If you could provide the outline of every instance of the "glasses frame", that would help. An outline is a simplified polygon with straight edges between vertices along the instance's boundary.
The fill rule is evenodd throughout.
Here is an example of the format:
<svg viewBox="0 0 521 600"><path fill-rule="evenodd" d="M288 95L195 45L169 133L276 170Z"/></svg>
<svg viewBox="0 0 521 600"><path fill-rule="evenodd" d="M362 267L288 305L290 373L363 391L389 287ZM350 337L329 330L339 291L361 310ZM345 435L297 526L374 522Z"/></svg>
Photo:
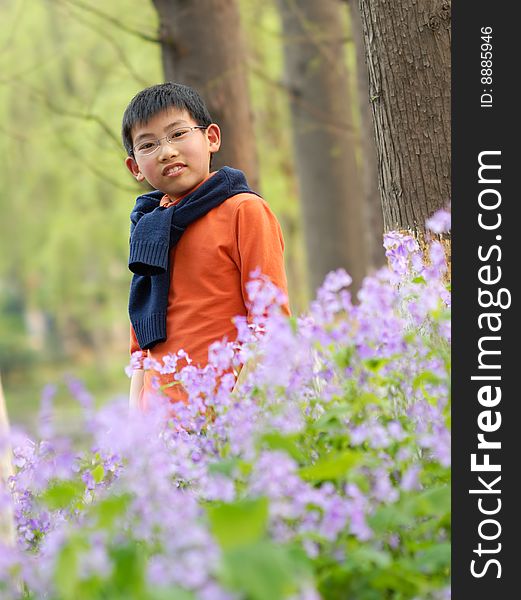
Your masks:
<svg viewBox="0 0 521 600"><path fill-rule="evenodd" d="M191 131L198 129L204 130L208 129L208 126L183 126L172 130L167 135L160 138L156 138L155 140L144 140L132 147L132 154L135 158L136 156L147 157L153 155L161 146L163 140L166 140L170 144L176 144L181 140L175 140L171 137L175 132L180 130L187 129ZM153 149L149 152L145 153L136 153L136 147L145 141L154 141L155 145Z"/></svg>

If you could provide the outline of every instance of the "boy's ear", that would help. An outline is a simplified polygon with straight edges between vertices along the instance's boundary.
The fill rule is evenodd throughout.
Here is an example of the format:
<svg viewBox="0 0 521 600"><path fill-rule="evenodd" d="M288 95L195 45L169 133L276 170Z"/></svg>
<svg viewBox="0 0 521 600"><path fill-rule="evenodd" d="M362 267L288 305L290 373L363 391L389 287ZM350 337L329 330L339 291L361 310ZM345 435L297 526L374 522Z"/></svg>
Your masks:
<svg viewBox="0 0 521 600"><path fill-rule="evenodd" d="M145 178L143 174L142 174L138 165L134 158L128 155L125 160L125 164L128 169L136 179L138 182L142 182Z"/></svg>
<svg viewBox="0 0 521 600"><path fill-rule="evenodd" d="M218 125L213 123L208 126L207 130L207 134L209 142L209 148L211 153L217 152L219 150L221 143L221 134L220 129Z"/></svg>

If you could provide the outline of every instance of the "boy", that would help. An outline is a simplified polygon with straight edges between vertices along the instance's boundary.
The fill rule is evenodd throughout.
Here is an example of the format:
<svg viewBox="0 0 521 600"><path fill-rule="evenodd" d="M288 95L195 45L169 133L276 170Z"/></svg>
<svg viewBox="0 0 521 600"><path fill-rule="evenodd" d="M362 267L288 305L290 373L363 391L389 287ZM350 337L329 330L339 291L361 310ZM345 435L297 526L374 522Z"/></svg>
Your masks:
<svg viewBox="0 0 521 600"><path fill-rule="evenodd" d="M131 216L129 269L134 272L129 299L130 331L130 351L133 357L129 405L145 408L157 392L157 383L172 401L186 401L186 394L179 385L169 386L174 376L143 369L143 359L147 357L161 361L165 355L185 350L195 365L204 366L208 361L208 345L225 337L232 341L237 335L231 319L237 315L248 315L246 285L252 271L258 268L287 295L287 286L283 260L284 243L280 226L266 202L250 190L242 172L225 166L217 172L210 172L211 156L219 150L221 142L220 128L212 120L201 97L190 87L175 83L164 83L144 89L133 98L124 113L122 127L123 142L128 154L124 163L138 182L146 181L156 190L138 197Z"/></svg>

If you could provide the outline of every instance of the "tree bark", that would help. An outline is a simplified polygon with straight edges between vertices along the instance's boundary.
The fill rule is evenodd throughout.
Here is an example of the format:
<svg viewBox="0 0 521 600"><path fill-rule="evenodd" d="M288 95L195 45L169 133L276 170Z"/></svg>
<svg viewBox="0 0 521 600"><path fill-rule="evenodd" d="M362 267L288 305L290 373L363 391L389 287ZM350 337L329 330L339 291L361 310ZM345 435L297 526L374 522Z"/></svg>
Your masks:
<svg viewBox="0 0 521 600"><path fill-rule="evenodd" d="M222 133L222 143L220 151L214 156L213 166L217 168L227 165L243 170L252 188L258 190L259 181L253 122L253 114L250 102L245 62L245 49L241 33L239 11L235 0L152 0L159 16L162 57L165 79L192 86L202 95L215 122L220 126Z"/></svg>
<svg viewBox="0 0 521 600"><path fill-rule="evenodd" d="M360 115L361 165L365 218L368 225L365 229L369 258L370 268L379 268L385 264L385 255L383 247L383 219L381 198L378 186L378 166L373 123L369 93L368 72L366 63L363 31L358 3L358 0L352 0L348 2L351 21L351 29L353 40L356 50L356 65L358 102Z"/></svg>
<svg viewBox="0 0 521 600"><path fill-rule="evenodd" d="M355 140L348 84L348 75L344 60L345 31L342 20L342 8L338 0L278 0L284 34L285 71L289 93L297 177L299 181L310 288L312 292L320 285L328 272L339 267L345 268L353 278L353 289L358 288L366 272L367 263L361 200L361 187L355 160Z"/></svg>
<svg viewBox="0 0 521 600"><path fill-rule="evenodd" d="M425 220L437 210L447 205L450 199L451 155L450 138L451 22L451 3L446 0L358 0L363 26L379 167L379 184L381 191L385 231L406 230L415 232L420 238L425 230Z"/></svg>

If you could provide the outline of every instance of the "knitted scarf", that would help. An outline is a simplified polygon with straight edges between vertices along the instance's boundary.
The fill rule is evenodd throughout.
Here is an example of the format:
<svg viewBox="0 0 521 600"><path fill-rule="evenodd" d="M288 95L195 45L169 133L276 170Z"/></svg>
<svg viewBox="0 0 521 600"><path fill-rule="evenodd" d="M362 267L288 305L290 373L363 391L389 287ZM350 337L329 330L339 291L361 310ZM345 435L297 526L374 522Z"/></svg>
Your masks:
<svg viewBox="0 0 521 600"><path fill-rule="evenodd" d="M167 207L160 206L160 202L164 194L157 190L138 197L131 215L129 268L134 274L131 283L129 301L129 314L140 348L147 349L167 339L166 322L170 277L170 249L175 246L188 226L227 199L240 193L253 193L241 171L227 167L223 167L196 189L187 195L177 204Z"/></svg>

